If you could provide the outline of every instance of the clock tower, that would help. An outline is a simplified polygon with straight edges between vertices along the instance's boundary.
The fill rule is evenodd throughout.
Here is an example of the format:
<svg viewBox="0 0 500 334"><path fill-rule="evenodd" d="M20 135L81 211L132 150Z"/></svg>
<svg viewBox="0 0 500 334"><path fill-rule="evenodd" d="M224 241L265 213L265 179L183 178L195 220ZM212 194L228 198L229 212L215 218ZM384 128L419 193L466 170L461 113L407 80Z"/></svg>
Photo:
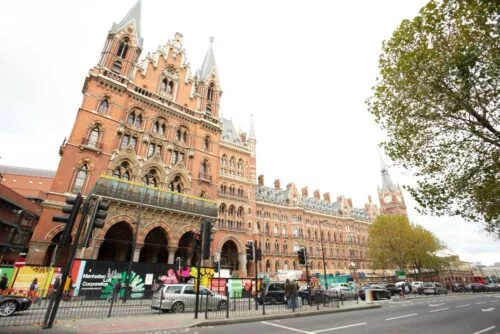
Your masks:
<svg viewBox="0 0 500 334"><path fill-rule="evenodd" d="M399 185L393 183L390 177L388 169L381 156L381 165L382 183L382 187L378 187L378 195L381 209L380 210L381 214L386 215L407 215L406 206L404 200L402 191Z"/></svg>

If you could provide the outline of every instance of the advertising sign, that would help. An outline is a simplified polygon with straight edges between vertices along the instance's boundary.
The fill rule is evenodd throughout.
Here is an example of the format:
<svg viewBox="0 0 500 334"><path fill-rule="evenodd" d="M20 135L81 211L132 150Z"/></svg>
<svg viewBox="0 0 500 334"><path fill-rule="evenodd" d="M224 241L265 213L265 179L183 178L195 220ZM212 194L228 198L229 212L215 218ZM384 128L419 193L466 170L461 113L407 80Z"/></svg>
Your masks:
<svg viewBox="0 0 500 334"><path fill-rule="evenodd" d="M225 294L227 279L221 278L222 279L214 278L211 281L211 288L210 286L211 291L218 293L222 295L226 295Z"/></svg>
<svg viewBox="0 0 500 334"><path fill-rule="evenodd" d="M39 288L39 297L46 297L49 289L54 268L49 267L31 266L24 266L19 268L16 276L15 281L12 287L14 290L13 294L20 294L27 293L31 284L36 277L38 282Z"/></svg>
<svg viewBox="0 0 500 334"><path fill-rule="evenodd" d="M8 279L8 282L7 287L9 287L12 285L13 281L14 273L15 269L11 267L0 267L0 276L3 276L3 274L6 274Z"/></svg>
<svg viewBox="0 0 500 334"><path fill-rule="evenodd" d="M242 292L243 288L242 281L241 279L230 279L229 282L228 290L230 298L241 298L242 296Z"/></svg>

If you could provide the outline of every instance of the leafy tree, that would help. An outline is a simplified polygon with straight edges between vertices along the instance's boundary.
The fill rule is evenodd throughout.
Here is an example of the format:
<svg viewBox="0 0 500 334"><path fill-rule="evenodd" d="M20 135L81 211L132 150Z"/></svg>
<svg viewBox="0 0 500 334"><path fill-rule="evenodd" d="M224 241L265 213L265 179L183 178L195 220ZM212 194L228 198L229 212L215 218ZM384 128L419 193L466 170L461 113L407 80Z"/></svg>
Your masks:
<svg viewBox="0 0 500 334"><path fill-rule="evenodd" d="M420 212L461 216L467 220L484 222L487 231L500 235L500 15L500 2L480 0L431 0L413 20L404 20L394 32L391 38L383 43L383 50L379 60L380 77L375 85L373 95L367 100L368 108L382 128L386 129L389 140L382 144L388 156L415 175L417 182L416 186L406 188L421 206Z"/></svg>
<svg viewBox="0 0 500 334"><path fill-rule="evenodd" d="M415 269L419 269L419 273L422 268L434 267L435 256L432 254L443 248L439 240L430 232L419 226L414 226L410 224L406 216L398 215L384 215L377 217L373 224L369 228L368 247L369 257L373 262L373 267L385 269L398 267L401 270L405 270L410 265Z"/></svg>

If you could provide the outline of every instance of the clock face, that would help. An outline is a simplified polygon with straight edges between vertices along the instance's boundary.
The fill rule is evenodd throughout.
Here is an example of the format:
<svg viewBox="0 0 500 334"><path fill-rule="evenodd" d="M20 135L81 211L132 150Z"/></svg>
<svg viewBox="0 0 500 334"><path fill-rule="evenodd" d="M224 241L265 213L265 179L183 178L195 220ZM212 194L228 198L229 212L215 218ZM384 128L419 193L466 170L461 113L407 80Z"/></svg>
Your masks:
<svg viewBox="0 0 500 334"><path fill-rule="evenodd" d="M384 202L386 203L390 203L392 200L392 199L391 195L386 195L384 198Z"/></svg>

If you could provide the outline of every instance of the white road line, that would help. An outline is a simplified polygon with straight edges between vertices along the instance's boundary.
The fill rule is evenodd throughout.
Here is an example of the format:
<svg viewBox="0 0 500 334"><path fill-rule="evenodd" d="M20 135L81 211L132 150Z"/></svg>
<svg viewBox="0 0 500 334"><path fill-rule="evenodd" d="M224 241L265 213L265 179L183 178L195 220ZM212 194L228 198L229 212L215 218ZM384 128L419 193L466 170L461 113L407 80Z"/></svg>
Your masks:
<svg viewBox="0 0 500 334"><path fill-rule="evenodd" d="M440 308L442 309L437 309L429 311L430 313L435 312L446 310L449 310L449 308Z"/></svg>
<svg viewBox="0 0 500 334"><path fill-rule="evenodd" d="M463 304L465 305L459 305L455 307L458 308L470 306L470 304Z"/></svg>
<svg viewBox="0 0 500 334"><path fill-rule="evenodd" d="M474 304L478 305L482 304L486 304L488 302L477 302Z"/></svg>
<svg viewBox="0 0 500 334"><path fill-rule="evenodd" d="M276 323L271 323L263 321L261 323L268 325L277 327L285 329L292 331L298 332L306 334L314 334L314 332L310 332L294 328L281 325L275 324Z"/></svg>
<svg viewBox="0 0 500 334"><path fill-rule="evenodd" d="M495 326L492 326L490 327L474 333L472 334L478 334L483 333L495 328Z"/></svg>
<svg viewBox="0 0 500 334"><path fill-rule="evenodd" d="M365 325L368 323L359 323L357 324L348 325L344 326L338 327L326 329L320 330L311 333L317 333L329 331L333 331L335 330L348 328L353 327Z"/></svg>
<svg viewBox="0 0 500 334"><path fill-rule="evenodd" d="M419 315L416 313L412 314L410 314L402 316L395 317L389 318L384 319L387 321L397 319L409 317Z"/></svg>
<svg viewBox="0 0 500 334"><path fill-rule="evenodd" d="M429 304L429 307L435 307L440 306L445 304L446 303L441 303L439 304Z"/></svg>

